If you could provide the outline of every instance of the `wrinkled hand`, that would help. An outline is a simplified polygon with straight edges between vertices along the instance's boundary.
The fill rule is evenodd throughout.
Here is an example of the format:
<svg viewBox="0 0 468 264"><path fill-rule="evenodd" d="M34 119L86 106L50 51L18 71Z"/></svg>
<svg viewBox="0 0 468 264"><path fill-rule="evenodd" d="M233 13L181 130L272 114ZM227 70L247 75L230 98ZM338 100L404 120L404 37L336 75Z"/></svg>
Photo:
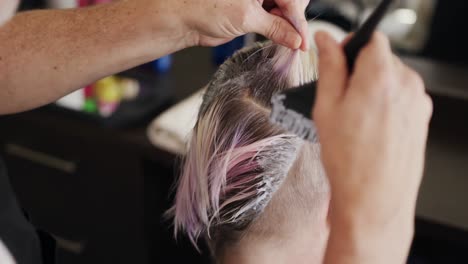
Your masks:
<svg viewBox="0 0 468 264"><path fill-rule="evenodd" d="M277 43L288 47L294 49L300 48L304 50L308 49L307 32L307 23L305 17L305 8L310 0L195 0L178 0L180 6L176 7L184 13L183 17L188 28L193 32L196 44L206 46L215 46L226 42L236 37L252 32L263 35Z"/></svg>
<svg viewBox="0 0 468 264"><path fill-rule="evenodd" d="M343 233L366 237L366 247L376 255L372 261L358 263L376 263L388 257L388 263L403 263L408 252L412 237L416 200L423 173L425 150L429 123L432 113L432 101L426 93L422 79L392 54L388 39L380 33L376 33L370 43L363 49L356 62L354 72L350 75L347 70L345 57L342 47L323 32L316 35L319 51L319 79L317 100L313 115L316 122L322 147L322 157L332 190L331 212L332 234L330 243L334 243L334 228L346 227Z"/></svg>

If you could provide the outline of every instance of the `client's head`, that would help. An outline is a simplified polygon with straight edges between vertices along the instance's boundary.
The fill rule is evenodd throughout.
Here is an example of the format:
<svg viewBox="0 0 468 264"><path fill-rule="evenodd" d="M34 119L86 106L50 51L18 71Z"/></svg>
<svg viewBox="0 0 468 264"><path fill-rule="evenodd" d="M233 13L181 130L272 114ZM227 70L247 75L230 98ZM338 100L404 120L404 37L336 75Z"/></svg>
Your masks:
<svg viewBox="0 0 468 264"><path fill-rule="evenodd" d="M269 121L272 94L315 78L313 55L269 44L259 44L254 47L242 50L224 63L217 72L207 87L199 113L197 122L192 134L181 177L178 183L175 206L172 210L174 216L175 232L185 231L195 245L199 236L206 240L213 256L218 263L259 263L264 261L270 263L299 263L289 258L295 255L307 263L321 262L328 235L327 215L330 194L327 180L320 161L320 150L317 144L307 143Z"/></svg>

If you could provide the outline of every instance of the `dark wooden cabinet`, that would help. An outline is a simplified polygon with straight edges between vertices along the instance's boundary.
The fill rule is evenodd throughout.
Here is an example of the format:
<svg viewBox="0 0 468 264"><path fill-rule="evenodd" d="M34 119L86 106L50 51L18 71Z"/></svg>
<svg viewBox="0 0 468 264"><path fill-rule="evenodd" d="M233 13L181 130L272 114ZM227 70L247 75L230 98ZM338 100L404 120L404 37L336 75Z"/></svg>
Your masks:
<svg viewBox="0 0 468 264"><path fill-rule="evenodd" d="M188 261L192 263L203 263L203 258L185 241L178 244L173 240L170 222L164 219L163 214L169 207L171 202L170 193L174 178L174 161L176 157L155 148L147 141L144 127L122 130L102 127L85 121L69 118L65 115L46 108L11 116L0 117L0 148L7 165L12 183L22 206L27 211L35 225L50 232L57 238L59 246L59 263L182 263Z"/></svg>
<svg viewBox="0 0 468 264"><path fill-rule="evenodd" d="M102 135L98 126L94 128L85 124L72 133L66 130L74 129L66 124L66 118L39 111L3 118L0 125L3 156L7 164L11 180L21 204L29 214L35 225L49 231L57 237L61 248L59 255L64 263L146 263L147 250L145 243L143 176L140 157L116 141L116 137ZM93 129L96 135L92 137L86 136L86 129ZM54 121L41 119L41 114L54 117Z"/></svg>

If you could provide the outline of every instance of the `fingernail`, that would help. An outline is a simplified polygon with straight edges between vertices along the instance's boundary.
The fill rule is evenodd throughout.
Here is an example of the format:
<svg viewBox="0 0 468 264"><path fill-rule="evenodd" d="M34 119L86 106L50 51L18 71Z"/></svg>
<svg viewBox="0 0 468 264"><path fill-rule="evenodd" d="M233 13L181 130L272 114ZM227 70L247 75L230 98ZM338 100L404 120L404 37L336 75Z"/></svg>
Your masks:
<svg viewBox="0 0 468 264"><path fill-rule="evenodd" d="M286 39L285 41L288 46L293 49L297 49L301 46L302 40L298 33L288 32L286 35Z"/></svg>
<svg viewBox="0 0 468 264"><path fill-rule="evenodd" d="M310 44L309 36L310 36L309 32L308 23L305 19L302 23L303 25L301 32L302 37L303 35L302 48L305 52L306 51L309 49Z"/></svg>
<svg viewBox="0 0 468 264"><path fill-rule="evenodd" d="M307 34L305 38L304 37L301 44L301 48L304 52L305 51L309 50L309 41L307 36L308 36Z"/></svg>

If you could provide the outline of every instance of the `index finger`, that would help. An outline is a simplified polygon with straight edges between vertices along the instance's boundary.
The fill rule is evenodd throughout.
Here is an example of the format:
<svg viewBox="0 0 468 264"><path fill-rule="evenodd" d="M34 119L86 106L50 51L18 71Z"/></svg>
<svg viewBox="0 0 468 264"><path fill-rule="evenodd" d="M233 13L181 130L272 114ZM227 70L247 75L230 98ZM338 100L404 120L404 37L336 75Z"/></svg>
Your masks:
<svg viewBox="0 0 468 264"><path fill-rule="evenodd" d="M355 75L368 76L371 70L375 77L381 73L386 72L394 67L394 59L392 50L390 44L389 39L383 34L379 32L373 33L373 35L369 43L362 49L357 58L356 63L354 67L354 71Z"/></svg>

